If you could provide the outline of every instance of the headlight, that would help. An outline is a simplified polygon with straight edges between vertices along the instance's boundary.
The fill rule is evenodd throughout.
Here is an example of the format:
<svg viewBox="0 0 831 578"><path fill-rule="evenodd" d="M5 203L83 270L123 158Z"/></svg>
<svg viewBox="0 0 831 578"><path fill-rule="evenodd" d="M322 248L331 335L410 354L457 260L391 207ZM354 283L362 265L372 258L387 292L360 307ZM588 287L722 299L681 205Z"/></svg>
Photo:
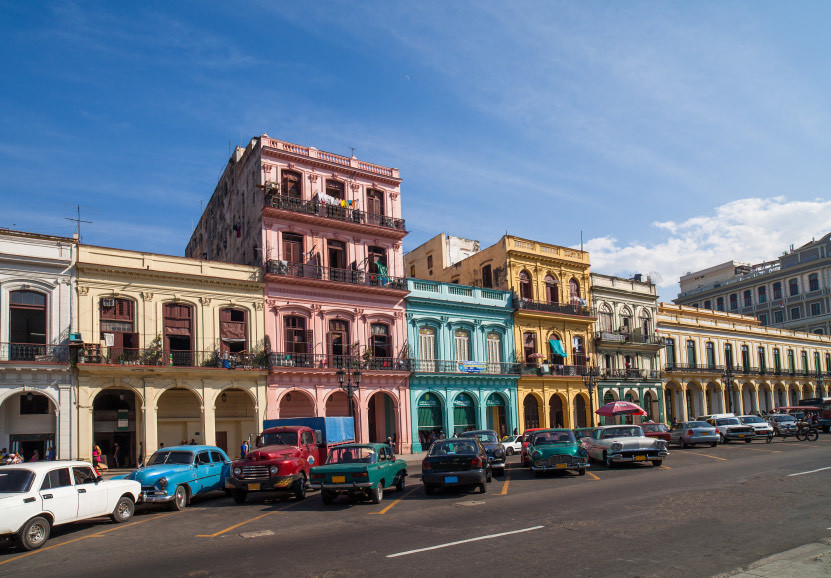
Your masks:
<svg viewBox="0 0 831 578"><path fill-rule="evenodd" d="M617 442L616 442L612 444L610 449L613 451L619 451L623 449L623 445L621 443Z"/></svg>
<svg viewBox="0 0 831 578"><path fill-rule="evenodd" d="M270 474L272 475L276 475L277 474L279 470L278 466L271 466L270 470Z"/></svg>
<svg viewBox="0 0 831 578"><path fill-rule="evenodd" d="M540 451L535 450L532 455L534 458L538 458L542 455Z"/></svg>
<svg viewBox="0 0 831 578"><path fill-rule="evenodd" d="M579 453L581 456L586 457L588 454L587 450L584 448L580 448Z"/></svg>
<svg viewBox="0 0 831 578"><path fill-rule="evenodd" d="M160 489L164 489L168 486L168 482L167 478L163 477L157 481L157 485Z"/></svg>
<svg viewBox="0 0 831 578"><path fill-rule="evenodd" d="M243 470L239 467L235 467L234 469L233 467L233 473L238 476L241 475L242 471Z"/></svg>

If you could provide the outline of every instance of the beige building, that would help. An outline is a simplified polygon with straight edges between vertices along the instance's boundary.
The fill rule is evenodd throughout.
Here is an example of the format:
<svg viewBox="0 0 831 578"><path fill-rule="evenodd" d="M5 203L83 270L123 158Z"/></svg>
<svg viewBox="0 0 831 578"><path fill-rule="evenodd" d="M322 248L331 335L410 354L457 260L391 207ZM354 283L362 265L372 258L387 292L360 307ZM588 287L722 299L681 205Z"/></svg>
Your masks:
<svg viewBox="0 0 831 578"><path fill-rule="evenodd" d="M112 466L115 444L119 445L120 465L134 466L140 457L149 457L160 445L171 446L183 441L219 445L232 457L238 454L241 442L259 431L266 413L267 356L265 352L262 271L256 267L115 249L81 245L78 250L78 327L84 344L79 352L77 367L78 390L77 394L79 458L89 460L94 443L99 445Z"/></svg>
<svg viewBox="0 0 831 578"><path fill-rule="evenodd" d="M732 411L737 414L767 411L783 406L798 405L801 399L828 395L828 387L831 375L831 336L766 327L753 317L683 306L660 303L658 310L658 333L665 343L662 353L665 382L666 421L692 419L702 415Z"/></svg>

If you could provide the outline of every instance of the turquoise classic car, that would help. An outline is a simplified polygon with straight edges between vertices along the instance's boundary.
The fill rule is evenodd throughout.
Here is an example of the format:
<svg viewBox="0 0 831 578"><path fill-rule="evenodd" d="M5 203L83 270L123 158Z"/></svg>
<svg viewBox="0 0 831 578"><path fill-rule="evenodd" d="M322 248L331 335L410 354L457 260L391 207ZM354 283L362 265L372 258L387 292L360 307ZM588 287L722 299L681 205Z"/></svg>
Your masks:
<svg viewBox="0 0 831 578"><path fill-rule="evenodd" d="M147 461L147 465L127 474L124 478L138 481L141 485L140 503L167 503L173 511L185 509L192 497L216 491L224 491L225 478L230 475L230 460L223 450L215 446L193 445L183 445L163 448L155 452Z"/></svg>
<svg viewBox="0 0 831 578"><path fill-rule="evenodd" d="M586 469L589 465L587 451L577 439L572 431L568 429L540 429L532 433L527 450L529 458L531 471L537 476L542 472L576 470L579 475L585 475Z"/></svg>
<svg viewBox="0 0 831 578"><path fill-rule="evenodd" d="M397 459L386 444L348 444L339 446L330 451L326 464L311 468L310 473L310 485L321 489L321 497L324 504L331 504L339 494L366 496L378 505L383 499L385 489L393 486L400 491L404 489L407 474L406 463L403 459Z"/></svg>

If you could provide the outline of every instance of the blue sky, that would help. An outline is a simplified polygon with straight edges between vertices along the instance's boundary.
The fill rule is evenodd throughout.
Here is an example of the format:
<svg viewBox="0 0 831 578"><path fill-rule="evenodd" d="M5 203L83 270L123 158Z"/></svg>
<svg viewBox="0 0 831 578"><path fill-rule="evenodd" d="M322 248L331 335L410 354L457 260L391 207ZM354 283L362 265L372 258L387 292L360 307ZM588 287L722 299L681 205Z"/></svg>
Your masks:
<svg viewBox="0 0 831 578"><path fill-rule="evenodd" d="M828 193L831 139L830 2L733 2L371 2L12 2L0 0L0 68L4 81L0 96L0 194L5 208L0 227L70 236L76 203L81 205L85 243L182 255L202 202L208 199L233 147L260 133L346 155L400 169L408 250L441 232L493 243L505 232L559 245L580 246L581 231L595 271L611 274L660 273L660 298L673 299L680 274L732 259L753 262L774 258L791 244L800 245L831 230L831 197Z"/></svg>

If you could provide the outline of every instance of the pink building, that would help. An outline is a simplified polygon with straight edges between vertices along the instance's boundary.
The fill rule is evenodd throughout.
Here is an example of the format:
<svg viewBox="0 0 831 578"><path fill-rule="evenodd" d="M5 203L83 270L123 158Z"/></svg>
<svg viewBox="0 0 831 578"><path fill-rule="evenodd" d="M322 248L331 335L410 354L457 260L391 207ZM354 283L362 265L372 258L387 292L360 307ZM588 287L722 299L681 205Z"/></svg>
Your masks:
<svg viewBox="0 0 831 578"><path fill-rule="evenodd" d="M400 201L400 180L397 170L273 139L264 134L234 152L188 245L186 256L264 266L265 272L265 328L273 355L268 390L268 418L349 415L347 396L337 377L340 369L345 382L361 380L353 401L359 441L383 441L392 436L400 452L410 452L411 443L407 353L404 302L407 289L403 267L402 240L406 234Z"/></svg>

